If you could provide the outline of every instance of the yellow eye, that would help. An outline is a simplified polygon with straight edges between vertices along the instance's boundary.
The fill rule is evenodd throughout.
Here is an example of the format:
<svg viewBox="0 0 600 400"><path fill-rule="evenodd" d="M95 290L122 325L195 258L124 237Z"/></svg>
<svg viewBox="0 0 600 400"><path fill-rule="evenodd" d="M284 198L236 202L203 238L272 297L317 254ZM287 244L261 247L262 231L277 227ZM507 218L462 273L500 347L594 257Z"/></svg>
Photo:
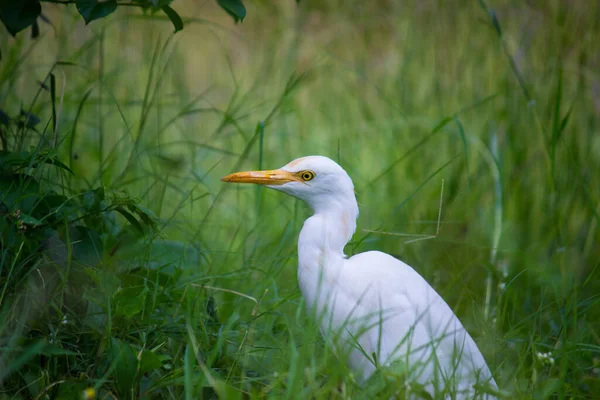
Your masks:
<svg viewBox="0 0 600 400"><path fill-rule="evenodd" d="M301 178L305 181L309 181L315 178L315 174L313 171L307 170L305 171L303 171L299 174Z"/></svg>

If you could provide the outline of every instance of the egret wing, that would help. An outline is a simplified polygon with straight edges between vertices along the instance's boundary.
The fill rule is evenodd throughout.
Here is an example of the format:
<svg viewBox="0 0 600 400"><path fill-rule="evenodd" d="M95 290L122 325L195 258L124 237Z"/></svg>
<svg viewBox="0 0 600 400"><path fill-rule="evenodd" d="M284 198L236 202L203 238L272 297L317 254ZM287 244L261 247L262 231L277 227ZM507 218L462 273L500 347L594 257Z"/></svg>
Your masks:
<svg viewBox="0 0 600 400"><path fill-rule="evenodd" d="M338 314L334 320L338 326L355 333L354 338L359 348L349 354L350 364L357 364L355 370L365 370L367 375L375 371L375 366L365 369L364 352L368 355L375 354L376 361L384 366L396 362L409 367L409 377L427 386L435 382L457 382L458 389L469 387L477 380L493 380L483 357L473 340L450 308L431 286L410 266L382 252L373 251L355 255L346 261L337 277L334 308Z"/></svg>

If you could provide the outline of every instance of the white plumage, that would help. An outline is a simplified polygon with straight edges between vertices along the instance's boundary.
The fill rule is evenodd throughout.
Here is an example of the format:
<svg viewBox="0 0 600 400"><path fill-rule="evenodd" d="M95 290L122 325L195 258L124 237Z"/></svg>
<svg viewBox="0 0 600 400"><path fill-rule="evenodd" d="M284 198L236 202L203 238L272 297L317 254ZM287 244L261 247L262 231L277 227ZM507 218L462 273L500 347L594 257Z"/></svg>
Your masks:
<svg viewBox="0 0 600 400"><path fill-rule="evenodd" d="M389 255L376 251L366 252L347 258L342 250L355 232L358 210L352 180L339 165L327 157L311 156L294 160L278 170L238 172L221 179L228 182L261 184L303 200L315 211L305 222L298 239L299 285L308 307L319 318L323 335L334 343L338 354L346 356L350 367L364 381L377 370L377 365L399 366L407 382L417 382L436 398L451 394L457 398L491 398L472 387L476 384L495 388L496 384L481 353L452 310L427 282L411 267Z"/></svg>

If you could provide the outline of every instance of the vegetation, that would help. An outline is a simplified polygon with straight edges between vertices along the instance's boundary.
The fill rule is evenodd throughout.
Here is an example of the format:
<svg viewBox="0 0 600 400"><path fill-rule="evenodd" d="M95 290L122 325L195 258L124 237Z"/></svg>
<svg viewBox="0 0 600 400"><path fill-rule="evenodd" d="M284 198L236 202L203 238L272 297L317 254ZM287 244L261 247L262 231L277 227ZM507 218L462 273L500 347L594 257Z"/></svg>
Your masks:
<svg viewBox="0 0 600 400"><path fill-rule="evenodd" d="M296 281L296 236L309 210L301 203L265 189L222 185L218 178L237 169L276 168L296 157L321 153L339 161L354 180L361 210L358 230L345 252L350 254L376 248L394 255L413 266L443 295L478 343L507 398L593 398L600 390L600 188L600 67L596 44L600 36L600 5L591 2L439 1L421 2L257 1L244 7L240 1L44 1L2 2L0 17L7 29L0 39L0 398L70 399L75 398L385 398L407 394L406 382L388 371L362 388L327 346L305 308Z"/></svg>

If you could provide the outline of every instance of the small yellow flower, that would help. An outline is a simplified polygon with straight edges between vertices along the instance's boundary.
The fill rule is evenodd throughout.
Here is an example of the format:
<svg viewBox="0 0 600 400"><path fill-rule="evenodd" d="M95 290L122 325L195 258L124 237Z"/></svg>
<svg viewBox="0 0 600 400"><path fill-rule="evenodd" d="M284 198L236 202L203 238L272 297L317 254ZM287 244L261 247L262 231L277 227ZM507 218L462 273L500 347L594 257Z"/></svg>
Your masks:
<svg viewBox="0 0 600 400"><path fill-rule="evenodd" d="M95 389L91 387L86 389L83 392L83 397L82 395L83 400L94 400L96 395Z"/></svg>

